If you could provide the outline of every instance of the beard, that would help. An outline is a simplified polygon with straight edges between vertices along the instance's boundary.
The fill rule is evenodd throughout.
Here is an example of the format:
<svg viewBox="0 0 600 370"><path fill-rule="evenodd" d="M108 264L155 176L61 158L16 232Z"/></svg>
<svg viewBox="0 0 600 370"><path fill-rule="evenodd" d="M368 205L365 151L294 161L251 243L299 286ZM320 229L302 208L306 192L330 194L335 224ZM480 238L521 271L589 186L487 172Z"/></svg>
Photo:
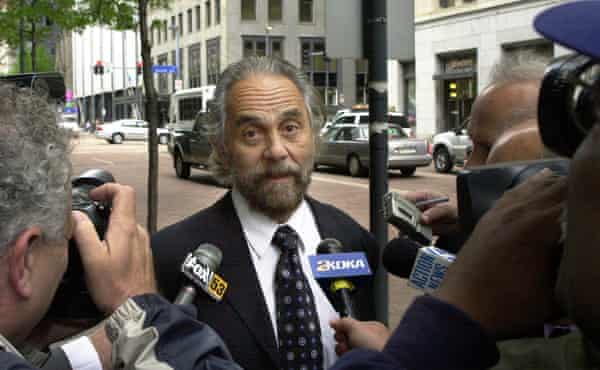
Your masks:
<svg viewBox="0 0 600 370"><path fill-rule="evenodd" d="M300 164L287 160L265 164L261 162L257 167L245 171L234 165L232 171L234 185L248 202L251 208L264 214L274 220L282 221L296 209L301 202L310 184L314 160L312 155L307 160ZM291 175L292 182L281 183L270 181L274 178L279 178Z"/></svg>

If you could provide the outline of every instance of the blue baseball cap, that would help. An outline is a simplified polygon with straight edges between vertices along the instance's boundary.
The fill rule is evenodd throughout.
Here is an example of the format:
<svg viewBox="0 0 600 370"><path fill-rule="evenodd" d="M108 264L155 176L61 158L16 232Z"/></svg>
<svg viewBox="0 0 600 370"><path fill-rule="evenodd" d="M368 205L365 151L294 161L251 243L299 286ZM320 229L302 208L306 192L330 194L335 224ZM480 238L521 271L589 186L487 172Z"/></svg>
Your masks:
<svg viewBox="0 0 600 370"><path fill-rule="evenodd" d="M537 15L534 21L534 28L544 37L557 43L594 59L600 59L600 0L580 0L559 5L548 9Z"/></svg>

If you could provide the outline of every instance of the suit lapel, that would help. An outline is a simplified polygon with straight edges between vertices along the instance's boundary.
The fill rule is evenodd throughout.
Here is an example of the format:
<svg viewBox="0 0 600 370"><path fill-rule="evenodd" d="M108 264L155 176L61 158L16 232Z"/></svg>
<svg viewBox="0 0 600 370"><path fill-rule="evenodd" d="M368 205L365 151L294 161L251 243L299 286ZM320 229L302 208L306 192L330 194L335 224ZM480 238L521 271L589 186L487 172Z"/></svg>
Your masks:
<svg viewBox="0 0 600 370"><path fill-rule="evenodd" d="M219 272L228 283L229 287L224 297L224 302L230 304L241 318L260 345L268 354L277 369L279 366L279 355L271 320L250 254L240 221L235 211L230 192L223 203L220 226L224 228L219 234L223 235L223 260Z"/></svg>

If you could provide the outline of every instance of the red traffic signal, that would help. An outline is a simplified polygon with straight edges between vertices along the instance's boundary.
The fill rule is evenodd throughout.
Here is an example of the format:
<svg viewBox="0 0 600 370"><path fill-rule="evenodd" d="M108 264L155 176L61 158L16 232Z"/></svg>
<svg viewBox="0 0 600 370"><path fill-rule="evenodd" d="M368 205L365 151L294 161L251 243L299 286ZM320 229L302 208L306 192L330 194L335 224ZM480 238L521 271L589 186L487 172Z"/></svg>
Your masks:
<svg viewBox="0 0 600 370"><path fill-rule="evenodd" d="M100 60L98 60L94 66L93 69L94 74L104 74L104 69L103 62Z"/></svg>
<svg viewBox="0 0 600 370"><path fill-rule="evenodd" d="M140 62L139 61L136 65L136 71L137 75L141 75L143 72L143 64Z"/></svg>

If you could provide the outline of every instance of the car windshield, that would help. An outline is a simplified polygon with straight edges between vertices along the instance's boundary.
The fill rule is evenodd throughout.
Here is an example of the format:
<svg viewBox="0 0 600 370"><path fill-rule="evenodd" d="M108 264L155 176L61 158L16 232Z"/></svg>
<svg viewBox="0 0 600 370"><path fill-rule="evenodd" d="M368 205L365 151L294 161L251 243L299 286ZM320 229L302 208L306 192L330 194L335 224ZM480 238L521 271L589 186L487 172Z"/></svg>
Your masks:
<svg viewBox="0 0 600 370"><path fill-rule="evenodd" d="M388 140L406 138L407 136L400 126L393 125L389 125L388 128ZM365 139L369 138L369 127L366 125L360 127L360 138Z"/></svg>

